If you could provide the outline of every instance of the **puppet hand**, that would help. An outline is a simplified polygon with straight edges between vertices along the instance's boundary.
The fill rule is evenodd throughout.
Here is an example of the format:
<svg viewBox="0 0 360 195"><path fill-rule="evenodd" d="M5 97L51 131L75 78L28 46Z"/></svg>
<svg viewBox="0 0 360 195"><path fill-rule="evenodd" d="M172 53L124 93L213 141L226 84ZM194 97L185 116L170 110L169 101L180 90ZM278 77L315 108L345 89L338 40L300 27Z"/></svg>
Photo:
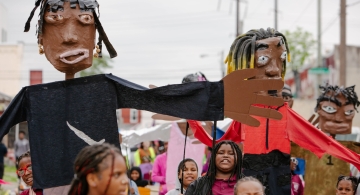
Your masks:
<svg viewBox="0 0 360 195"><path fill-rule="evenodd" d="M256 119L249 115L259 116L274 119L281 119L282 115L277 111L273 109L261 108L253 106L251 105L255 104L261 104L271 106L279 106L283 105L283 99L280 97L267 96L261 95L257 95L255 92L261 91L276 90L282 89L284 82L279 79L255 79L245 80L245 79L253 77L257 74L257 69L245 69L243 70L238 70L231 73L223 78L224 90L224 115L240 122L247 125L252 126L259 126L260 122Z"/></svg>

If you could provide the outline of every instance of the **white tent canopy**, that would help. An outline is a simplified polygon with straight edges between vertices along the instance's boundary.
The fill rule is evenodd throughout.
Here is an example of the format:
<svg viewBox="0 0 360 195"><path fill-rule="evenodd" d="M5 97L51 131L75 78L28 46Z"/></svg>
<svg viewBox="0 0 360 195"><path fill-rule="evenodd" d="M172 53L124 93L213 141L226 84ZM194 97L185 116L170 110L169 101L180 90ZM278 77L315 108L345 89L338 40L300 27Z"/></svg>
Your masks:
<svg viewBox="0 0 360 195"><path fill-rule="evenodd" d="M122 145L123 145L127 147L133 147L142 142L147 141L159 140L164 141L168 141L170 137L170 132L172 124L172 122L168 122L170 123L166 123L158 125L148 128L137 130L123 130L119 132L122 136ZM232 119L227 118L222 121L218 121L217 123L217 127L225 132L231 123Z"/></svg>

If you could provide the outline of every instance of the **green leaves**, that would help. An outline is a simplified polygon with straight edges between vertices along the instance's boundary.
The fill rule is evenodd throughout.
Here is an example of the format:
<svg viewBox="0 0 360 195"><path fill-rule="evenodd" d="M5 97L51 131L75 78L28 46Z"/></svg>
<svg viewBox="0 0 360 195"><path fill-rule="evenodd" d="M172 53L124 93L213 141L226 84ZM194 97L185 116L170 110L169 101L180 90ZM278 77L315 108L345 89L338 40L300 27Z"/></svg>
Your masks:
<svg viewBox="0 0 360 195"><path fill-rule="evenodd" d="M313 52L313 46L315 45L316 41L312 39L312 34L306 31L299 27L298 26L296 30L292 32L287 30L284 34L287 39L288 46L291 54L291 62L287 64L288 68L292 70L297 70L301 68L304 64L306 60Z"/></svg>
<svg viewBox="0 0 360 195"><path fill-rule="evenodd" d="M105 69L113 68L112 67L111 62L112 64L112 59L108 56L103 55L103 57L101 58L93 58L93 63L91 67L80 72L80 75L81 77L94 75L99 74L100 74L104 73Z"/></svg>

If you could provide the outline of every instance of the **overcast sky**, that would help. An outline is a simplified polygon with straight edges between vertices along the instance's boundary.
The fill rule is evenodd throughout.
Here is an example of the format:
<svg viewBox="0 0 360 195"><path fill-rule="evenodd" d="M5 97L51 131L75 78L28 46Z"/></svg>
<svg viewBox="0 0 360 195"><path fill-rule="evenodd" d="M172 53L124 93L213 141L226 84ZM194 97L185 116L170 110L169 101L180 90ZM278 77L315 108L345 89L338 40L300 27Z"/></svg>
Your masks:
<svg viewBox="0 0 360 195"><path fill-rule="evenodd" d="M108 36L118 53L113 62L113 69L106 71L144 86L149 84L162 85L179 83L186 74L202 71L211 80L215 81L221 79L220 62L220 51L227 53L235 35L235 0L98 0L100 6L101 22ZM280 32L286 30L295 30L298 25L313 34L315 40L317 36L317 0L278 0L279 7L278 28ZM34 5L34 0L0 0L7 9L8 15L8 42L23 41L27 43L36 43L35 33L38 9L33 19L30 32L23 33L24 25ZM241 2L241 17L244 22L244 31L256 28L274 27L274 0L248 0ZM339 43L340 37L339 33L340 29L339 16L340 0L322 0L322 43L323 51L332 50L335 44ZM352 5L347 8L347 44L360 46L359 34L360 30L360 5L359 0L348 0L347 4ZM201 54L207 54L207 57L200 58ZM54 68L54 74L58 75ZM53 80L59 80L55 76Z"/></svg>

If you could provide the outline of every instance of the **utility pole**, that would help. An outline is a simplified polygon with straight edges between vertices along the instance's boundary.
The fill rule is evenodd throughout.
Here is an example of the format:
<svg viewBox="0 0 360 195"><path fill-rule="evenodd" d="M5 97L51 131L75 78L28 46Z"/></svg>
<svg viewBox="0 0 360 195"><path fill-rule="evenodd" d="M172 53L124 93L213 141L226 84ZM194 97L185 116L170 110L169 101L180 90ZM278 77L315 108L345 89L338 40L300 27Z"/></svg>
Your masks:
<svg viewBox="0 0 360 195"><path fill-rule="evenodd" d="M346 86L346 0L340 0L340 45L339 49L340 65L339 78L339 82L340 86Z"/></svg>
<svg viewBox="0 0 360 195"><path fill-rule="evenodd" d="M277 15L278 11L278 0L275 0L275 27L274 25L275 30L279 30L278 27L278 13Z"/></svg>
<svg viewBox="0 0 360 195"><path fill-rule="evenodd" d="M317 67L322 67L323 63L322 62L321 45L321 11L321 0L318 0L318 5L317 15L318 19L317 24L318 30L317 28L318 33L317 42ZM320 93L320 90L318 86L322 85L321 74L318 74L317 77L317 84L316 88L317 88L316 92L315 97L318 97Z"/></svg>
<svg viewBox="0 0 360 195"><path fill-rule="evenodd" d="M226 66L224 64L224 60L223 62L224 58L224 50L222 50L220 54L220 65L222 76L223 79L225 76L225 71L226 67L225 69Z"/></svg>
<svg viewBox="0 0 360 195"><path fill-rule="evenodd" d="M318 36L317 40L318 38L317 54L318 58L317 59L317 67L322 67L322 63L321 46L321 0L318 0L318 15L317 13L318 18L316 19L318 19L317 23L318 27Z"/></svg>
<svg viewBox="0 0 360 195"><path fill-rule="evenodd" d="M239 29L240 15L240 0L236 0L236 37L240 35Z"/></svg>

